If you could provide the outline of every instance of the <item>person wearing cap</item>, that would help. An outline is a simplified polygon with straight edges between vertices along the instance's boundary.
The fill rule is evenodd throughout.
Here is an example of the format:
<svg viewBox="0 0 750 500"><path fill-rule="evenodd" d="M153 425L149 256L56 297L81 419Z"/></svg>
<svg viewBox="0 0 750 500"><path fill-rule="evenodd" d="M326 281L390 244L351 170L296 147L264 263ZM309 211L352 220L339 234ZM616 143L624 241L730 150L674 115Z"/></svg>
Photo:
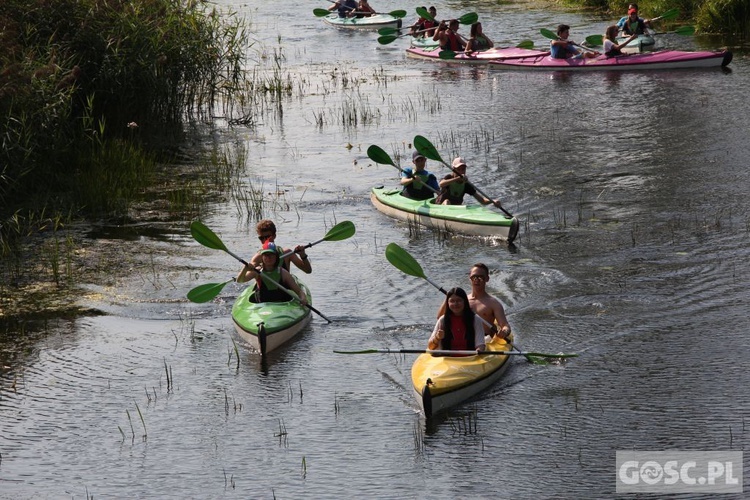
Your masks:
<svg viewBox="0 0 750 500"><path fill-rule="evenodd" d="M294 263L294 265L308 275L312 272L311 264L306 253L304 245L297 245L294 249L294 253L285 257L282 265L288 272L290 269L290 263ZM276 232L276 227L272 220L265 219L258 222L256 226L256 232L261 243L268 241L275 242ZM250 262L256 267L260 266L261 262L260 251L252 257ZM287 253L292 249L287 249L277 245L280 255Z"/></svg>
<svg viewBox="0 0 750 500"><path fill-rule="evenodd" d="M467 165L463 158L458 157L453 160L452 165L453 173L446 175L443 179L439 181L440 191L435 203L447 205L462 205L464 197L467 194L472 196L483 205L493 204L499 208L500 204L499 200L492 200L485 197L478 193L476 189L468 180L466 173Z"/></svg>
<svg viewBox="0 0 750 500"><path fill-rule="evenodd" d="M414 165L414 169L408 167L403 169L400 183L404 188L401 194L406 197L417 200L425 200L431 198L440 190L436 176L425 169L426 163L426 158L415 149L412 156L412 160Z"/></svg>
<svg viewBox="0 0 750 500"><path fill-rule="evenodd" d="M638 16L638 12L637 5L631 4L631 6L628 10L628 15L621 27L620 27L624 36L637 35L645 34L649 26L648 21Z"/></svg>
<svg viewBox="0 0 750 500"><path fill-rule="evenodd" d="M280 265L280 255L277 246L272 241L266 241L259 252L261 259L261 267L256 269L251 262L245 265L236 278L237 283L247 282L252 279L256 279L256 285L255 302L287 302L291 299L288 293L281 288L282 287L292 290L297 296L302 304L307 304L307 299L296 281L289 272Z"/></svg>

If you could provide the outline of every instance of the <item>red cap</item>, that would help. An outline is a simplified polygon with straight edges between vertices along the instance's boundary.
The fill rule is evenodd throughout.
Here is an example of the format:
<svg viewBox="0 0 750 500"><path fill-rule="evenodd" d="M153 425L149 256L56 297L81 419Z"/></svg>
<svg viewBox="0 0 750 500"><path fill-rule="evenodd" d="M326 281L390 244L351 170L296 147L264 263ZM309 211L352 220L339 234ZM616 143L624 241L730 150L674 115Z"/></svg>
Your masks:
<svg viewBox="0 0 750 500"><path fill-rule="evenodd" d="M270 253L277 253L277 248L274 242L268 241L266 241L263 245L261 252L261 254Z"/></svg>
<svg viewBox="0 0 750 500"><path fill-rule="evenodd" d="M637 10L633 8L632 8L628 10L628 15L635 13L637 13Z"/></svg>

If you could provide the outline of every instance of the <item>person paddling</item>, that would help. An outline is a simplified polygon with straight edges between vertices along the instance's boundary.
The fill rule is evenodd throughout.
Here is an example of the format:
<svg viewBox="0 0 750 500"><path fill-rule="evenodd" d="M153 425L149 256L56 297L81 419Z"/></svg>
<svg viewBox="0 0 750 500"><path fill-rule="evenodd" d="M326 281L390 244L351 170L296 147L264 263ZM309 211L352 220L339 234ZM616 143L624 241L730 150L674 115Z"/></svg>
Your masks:
<svg viewBox="0 0 750 500"><path fill-rule="evenodd" d="M634 35L642 35L647 33L648 23L645 19L639 17L637 8L630 8L628 11L628 16L621 29L623 34L627 36Z"/></svg>
<svg viewBox="0 0 750 500"><path fill-rule="evenodd" d="M414 37L433 37L438 24L436 20L437 12L435 6L430 6L428 10L433 19L432 20L420 17L417 20L412 26L410 34Z"/></svg>
<svg viewBox="0 0 750 500"><path fill-rule="evenodd" d="M457 32L461 23L456 19L452 19L447 25L443 20L439 25L433 37L434 42L438 40L441 50L449 50L455 52L464 51L465 45L461 36Z"/></svg>
<svg viewBox="0 0 750 500"><path fill-rule="evenodd" d="M570 30L570 26L562 24L557 27L557 40L551 40L550 45L550 57L557 59L582 58L591 58L600 55L598 51L584 52L577 48L575 42L568 40Z"/></svg>
<svg viewBox="0 0 750 500"><path fill-rule="evenodd" d="M629 3L628 6L627 15L622 17L617 23L618 29L624 32L625 25L626 25L634 12L637 19L639 9L637 3ZM650 20L642 19L644 28L651 28Z"/></svg>
<svg viewBox="0 0 750 500"><path fill-rule="evenodd" d="M342 18L346 17L350 17L352 13L356 10L358 5L356 0L338 0L327 9L330 11L337 11L339 17Z"/></svg>
<svg viewBox="0 0 750 500"><path fill-rule="evenodd" d="M307 255L304 245L297 245L294 249L294 253L286 257L282 265L288 272L290 269L290 264L292 263L306 274L310 274L312 270L311 264ZM262 244L268 241L275 243L277 231L274 222L268 219L263 219L256 224L256 231L259 239ZM257 252L251 259L250 262L255 268L261 265L261 253ZM281 255L288 253L291 249L286 249L278 245L275 245Z"/></svg>
<svg viewBox="0 0 750 500"><path fill-rule="evenodd" d="M426 163L426 158L421 154L415 150L412 155L415 168L413 169L409 167L403 169L400 183L404 188L401 194L406 197L417 200L431 199L439 188L436 176L425 169Z"/></svg>
<svg viewBox="0 0 750 500"><path fill-rule="evenodd" d="M307 304L307 298L296 281L288 271L281 266L280 255L274 242L266 241L260 251L262 264L259 270L250 263L244 266L236 278L237 283L247 282L252 279L256 279L256 290L254 297L256 302L286 302L292 300L288 293L281 289L278 285L291 290L295 293L303 305ZM262 279L265 275L270 279Z"/></svg>
<svg viewBox="0 0 750 500"><path fill-rule="evenodd" d="M511 328L506 316L502 303L486 291L486 285L490 278L489 270L488 266L480 262L473 265L470 270L469 277L471 284L471 293L468 295L469 305L472 310L492 327L484 324L484 330L485 335L495 335L505 340L511 332Z"/></svg>
<svg viewBox="0 0 750 500"><path fill-rule="evenodd" d="M440 192L435 202L436 204L451 205L459 205L463 204L463 199L466 194L473 196L477 201L483 205L493 204L497 207L501 208L500 200L491 200L478 193L476 189L468 180L466 176L467 165L463 158L458 157L453 160L452 165L453 173L447 175L439 181Z"/></svg>

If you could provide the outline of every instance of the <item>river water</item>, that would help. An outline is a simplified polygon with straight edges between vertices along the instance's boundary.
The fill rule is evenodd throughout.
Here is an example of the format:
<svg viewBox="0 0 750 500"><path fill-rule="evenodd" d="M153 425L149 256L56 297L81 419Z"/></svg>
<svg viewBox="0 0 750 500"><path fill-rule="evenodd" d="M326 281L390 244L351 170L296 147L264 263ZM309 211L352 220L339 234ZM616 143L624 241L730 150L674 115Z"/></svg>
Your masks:
<svg viewBox="0 0 750 500"><path fill-rule="evenodd" d="M358 231L350 240L321 243L308 251L315 271L305 278L318 309L335 321L329 325L318 317L298 339L263 362L234 335L229 310L241 288L230 283L214 303L188 304L184 294L197 284L228 280L239 268L230 255L202 247L190 237L188 220L98 230L96 243L118 247L134 269L105 286L86 285L81 304L106 314L25 325L22 340L3 338L0 399L0 497L5 498L599 498L615 496L616 450L745 450L748 409L748 275L750 271L749 76L748 52L738 46L730 70L693 70L606 74L527 74L413 61L404 57L405 40L380 47L374 34L340 32L307 13L318 5L308 1L296 17L278 16L278 5L235 4L258 34L250 53L260 65L293 82L290 96L272 101L245 126L220 125L205 143L245 149L248 158L238 192L282 193L266 213L278 224L280 244L316 242L334 223L351 219ZM490 291L504 302L519 345L529 351L581 353L563 365L536 366L515 358L505 378L481 396L427 425L410 391L411 355L338 355L333 349L423 348L443 296L426 281L402 274L383 258L386 244L399 243L419 261L429 279L443 287L468 286L468 270L478 260L491 266ZM375 143L408 166L414 135L430 138L446 160L460 154L469 162L469 177L521 219L521 231L515 245L413 230L378 213L368 199L372 185L397 183L396 169L372 163L364 152ZM601 32L608 21L593 16L490 3L437 2L439 16L477 10L487 33L501 46L529 38L542 45L539 28L571 23L573 39ZM248 257L255 248L254 222L234 195L204 206L201 218L234 251ZM660 45L690 49L717 48L713 40L661 35ZM428 161L428 169L444 176L446 168ZM405 8L389 2L375 9Z"/></svg>

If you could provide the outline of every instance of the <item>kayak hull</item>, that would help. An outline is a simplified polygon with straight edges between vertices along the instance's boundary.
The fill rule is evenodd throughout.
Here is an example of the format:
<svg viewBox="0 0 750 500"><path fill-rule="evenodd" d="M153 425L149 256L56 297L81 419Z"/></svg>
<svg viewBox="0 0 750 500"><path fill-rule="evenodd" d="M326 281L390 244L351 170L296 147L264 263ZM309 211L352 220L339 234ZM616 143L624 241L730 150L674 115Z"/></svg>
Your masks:
<svg viewBox="0 0 750 500"><path fill-rule="evenodd" d="M440 230L474 236L494 237L512 242L517 235L519 226L518 220L514 217L510 217L481 205L438 205L433 202L435 198L428 200L415 200L402 196L400 189L387 189L379 186L372 189L371 194L371 201L378 210L388 216L410 223L416 223Z"/></svg>
<svg viewBox="0 0 750 500"><path fill-rule="evenodd" d="M484 355L457 357L433 356L425 352L419 356L412 365L411 375L414 394L422 410L428 418L454 407L477 395L497 382L508 369L510 356L504 355ZM488 351L508 351L512 348L503 340L494 339L485 346Z"/></svg>
<svg viewBox="0 0 750 500"><path fill-rule="evenodd" d="M626 47L634 46L635 47L652 47L655 43L655 39L653 35L647 34L641 34L631 41ZM623 43L628 40L629 37L619 37L615 40L618 45Z"/></svg>
<svg viewBox="0 0 750 500"><path fill-rule="evenodd" d="M251 301L256 287L255 282L244 290L236 300L232 308L232 317L235 329L240 337L263 355L276 349L296 336L309 324L312 319L310 309L294 301L257 303ZM295 279L307 297L308 303L312 304L310 291L296 276Z"/></svg>
<svg viewBox="0 0 750 500"><path fill-rule="evenodd" d="M490 61L489 66L494 69L536 71L617 71L654 70L723 67L729 64L732 59L732 53L728 51L706 51L692 52L669 50L613 57L600 56L588 59L584 58L576 59L554 59L548 56L526 57L500 61Z"/></svg>
<svg viewBox="0 0 750 500"><path fill-rule="evenodd" d="M383 28L400 28L402 24L402 20L387 14L376 14L368 17L356 18L340 18L336 12L327 16L323 17L324 22L335 27L345 29L368 30L377 30Z"/></svg>
<svg viewBox="0 0 750 500"><path fill-rule="evenodd" d="M440 43L432 39L432 37L411 37L411 41L410 44L412 48L418 48L422 49L433 50L437 48Z"/></svg>
<svg viewBox="0 0 750 500"><path fill-rule="evenodd" d="M452 62L468 64L486 64L490 61L512 59L520 57L542 56L550 54L546 51L513 47L505 48L493 48L486 51L478 52L468 55L462 52L456 53L455 57L450 59L440 59L439 55L442 50L436 45L431 47L417 47L413 46L406 50L406 55L411 58L447 62Z"/></svg>

